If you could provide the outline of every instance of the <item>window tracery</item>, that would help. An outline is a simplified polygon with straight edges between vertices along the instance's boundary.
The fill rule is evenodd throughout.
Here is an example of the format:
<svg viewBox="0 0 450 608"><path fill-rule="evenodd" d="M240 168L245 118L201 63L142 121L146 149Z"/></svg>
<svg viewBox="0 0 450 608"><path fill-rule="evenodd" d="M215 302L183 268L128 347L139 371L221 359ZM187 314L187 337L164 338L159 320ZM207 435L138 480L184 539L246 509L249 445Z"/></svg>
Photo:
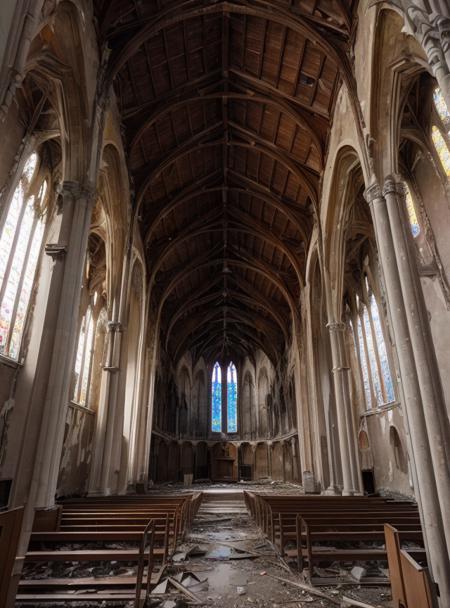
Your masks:
<svg viewBox="0 0 450 608"><path fill-rule="evenodd" d="M237 377L236 368L233 362L229 363L227 371L227 433L237 433Z"/></svg>
<svg viewBox="0 0 450 608"><path fill-rule="evenodd" d="M20 348L27 316L45 229L46 211L45 205L48 195L48 185L45 179L39 183L37 179L38 175L39 155L34 151L26 162L18 184L16 187L0 228L0 354L18 361L20 353Z"/></svg>
<svg viewBox="0 0 450 608"><path fill-rule="evenodd" d="M366 410L395 401L395 393L383 328L378 303L370 286L367 276L365 276L363 282L362 297L356 294L356 327L353 323L354 340L360 366L366 405Z"/></svg>
<svg viewBox="0 0 450 608"><path fill-rule="evenodd" d="M219 362L216 362L213 367L211 381L211 432L222 432L222 420L226 417L226 433L236 433L238 429L237 414L237 398L238 394L237 381L237 370L235 365L232 361L228 364L224 378L225 386L222 382L223 370ZM222 417L223 404L226 404L226 416Z"/></svg>
<svg viewBox="0 0 450 608"><path fill-rule="evenodd" d="M216 362L213 367L212 380L212 397L211 410L212 414L211 423L211 428L213 432L221 432L222 424L222 372L220 364Z"/></svg>

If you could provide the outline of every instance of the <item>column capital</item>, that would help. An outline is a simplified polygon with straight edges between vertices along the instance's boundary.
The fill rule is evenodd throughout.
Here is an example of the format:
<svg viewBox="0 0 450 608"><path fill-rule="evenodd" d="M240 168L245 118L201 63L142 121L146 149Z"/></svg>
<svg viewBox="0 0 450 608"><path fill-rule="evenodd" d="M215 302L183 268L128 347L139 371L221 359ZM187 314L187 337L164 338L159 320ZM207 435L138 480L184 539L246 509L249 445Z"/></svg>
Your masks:
<svg viewBox="0 0 450 608"><path fill-rule="evenodd" d="M82 199L90 199L94 197L96 193L96 187L92 184L83 184L76 181L67 180L62 182L59 188L59 192L62 197L70 196L73 200Z"/></svg>
<svg viewBox="0 0 450 608"><path fill-rule="evenodd" d="M388 196L386 195L393 194L403 196L405 195L405 187L403 181L399 178L395 176L391 175L386 178L384 183L383 192L383 196Z"/></svg>
<svg viewBox="0 0 450 608"><path fill-rule="evenodd" d="M338 332L338 331L342 332L346 330L346 325L344 322L340 321L335 321L327 323L326 327L328 328L330 332Z"/></svg>
<svg viewBox="0 0 450 608"><path fill-rule="evenodd" d="M107 323L108 331L111 333L119 333L123 331L123 326L121 322L115 321L110 321Z"/></svg>
<svg viewBox="0 0 450 608"><path fill-rule="evenodd" d="M374 201L383 199L383 193L378 182L375 182L368 186L364 193L364 197L367 203L371 206Z"/></svg>

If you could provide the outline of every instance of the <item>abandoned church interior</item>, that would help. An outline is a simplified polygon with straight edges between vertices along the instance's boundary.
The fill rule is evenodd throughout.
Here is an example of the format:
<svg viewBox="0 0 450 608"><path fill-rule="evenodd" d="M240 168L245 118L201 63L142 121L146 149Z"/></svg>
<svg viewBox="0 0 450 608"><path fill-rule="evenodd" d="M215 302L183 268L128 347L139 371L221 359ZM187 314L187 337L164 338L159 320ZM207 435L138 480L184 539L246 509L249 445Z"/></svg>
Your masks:
<svg viewBox="0 0 450 608"><path fill-rule="evenodd" d="M0 6L0 606L156 606L215 605L219 607L302 605L381 608L450 608L450 5L448 0L6 0Z"/></svg>

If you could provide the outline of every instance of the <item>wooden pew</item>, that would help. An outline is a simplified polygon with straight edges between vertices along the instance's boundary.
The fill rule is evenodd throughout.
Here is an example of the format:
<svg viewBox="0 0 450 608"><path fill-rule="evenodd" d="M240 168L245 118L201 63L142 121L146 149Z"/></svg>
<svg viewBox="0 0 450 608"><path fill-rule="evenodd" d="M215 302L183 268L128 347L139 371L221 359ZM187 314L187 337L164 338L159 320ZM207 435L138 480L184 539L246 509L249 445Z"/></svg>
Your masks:
<svg viewBox="0 0 450 608"><path fill-rule="evenodd" d="M202 497L201 493L176 496L132 496L63 501L59 515L46 520L49 529L45 530L45 522L40 518L30 538L30 545L25 558L27 563L62 562L95 562L102 563L111 561L136 564L138 573L134 576L87 577L77 579L21 580L17 600L30 604L45 600L73 602L93 600L100 601L112 600L135 601L135 607L139 604L142 594L149 594L152 582L157 582L157 576L152 576L154 566L164 564L175 549L177 541L189 527L200 505ZM73 543L79 544L97 542L99 547L91 549L61 547ZM107 543L122 542L128 545L123 548L109 548ZM73 590L95 589L95 593L82 593L74 595Z"/></svg>
<svg viewBox="0 0 450 608"><path fill-rule="evenodd" d="M403 541L414 541L420 545L423 543L418 510L416 505L410 501L399 501L378 497L337 497L293 495L258 495L246 492L244 497L248 510L262 530L279 550L282 555L297 559L299 569L307 568L312 576L313 566L322 562L343 561L387 561L387 552L384 546L384 524L388 522L398 527L401 532ZM416 558L425 559L424 549L419 546L413 553ZM287 550L289 543L294 547Z"/></svg>
<svg viewBox="0 0 450 608"><path fill-rule="evenodd" d="M16 556L22 523L24 508L20 507L9 510L0 512L0 606L4 606L6 603L12 574Z"/></svg>
<svg viewBox="0 0 450 608"><path fill-rule="evenodd" d="M410 553L401 548L399 531L390 524L385 524L384 528L386 548L389 567L389 573L391 585L393 608L432 608L433 603L432 601L431 584L429 576L428 569L421 566L415 561Z"/></svg>

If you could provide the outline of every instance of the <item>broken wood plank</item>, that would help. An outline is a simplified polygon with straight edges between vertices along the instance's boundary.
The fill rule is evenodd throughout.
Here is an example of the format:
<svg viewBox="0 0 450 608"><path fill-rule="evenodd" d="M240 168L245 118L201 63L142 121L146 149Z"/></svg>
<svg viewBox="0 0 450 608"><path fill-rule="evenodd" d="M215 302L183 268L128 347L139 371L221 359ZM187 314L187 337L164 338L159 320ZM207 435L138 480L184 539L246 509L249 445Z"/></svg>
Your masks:
<svg viewBox="0 0 450 608"><path fill-rule="evenodd" d="M298 582L282 577L278 577L278 576L267 573L266 576L280 581L289 584L318 597L325 599L336 605L340 606L340 601L337 600L307 584Z"/></svg>

